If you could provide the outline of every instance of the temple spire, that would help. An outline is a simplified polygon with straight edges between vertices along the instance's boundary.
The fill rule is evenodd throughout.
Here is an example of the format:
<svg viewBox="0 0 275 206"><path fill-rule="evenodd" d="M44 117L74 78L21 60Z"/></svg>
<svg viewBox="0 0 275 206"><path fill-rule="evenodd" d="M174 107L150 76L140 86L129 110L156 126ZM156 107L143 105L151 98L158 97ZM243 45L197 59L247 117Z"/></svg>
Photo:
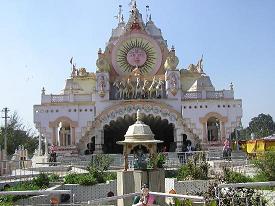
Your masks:
<svg viewBox="0 0 275 206"><path fill-rule="evenodd" d="M122 10L123 12L122 7L122 5L119 5L119 8L118 15L115 16L116 19L118 19L118 23L124 22L123 21L123 17Z"/></svg>
<svg viewBox="0 0 275 206"><path fill-rule="evenodd" d="M146 7L146 23L149 21L151 21L151 14L149 14L150 9L148 5Z"/></svg>

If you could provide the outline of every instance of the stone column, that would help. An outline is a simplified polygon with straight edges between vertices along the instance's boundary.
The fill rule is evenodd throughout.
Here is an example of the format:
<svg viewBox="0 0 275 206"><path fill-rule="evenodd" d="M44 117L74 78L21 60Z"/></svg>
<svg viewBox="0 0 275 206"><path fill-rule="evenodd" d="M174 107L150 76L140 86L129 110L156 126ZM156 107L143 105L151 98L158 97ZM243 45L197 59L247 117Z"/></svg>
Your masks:
<svg viewBox="0 0 275 206"><path fill-rule="evenodd" d="M179 129L177 128L175 128L174 131L174 140L176 143L176 152L182 152L182 148L183 144L182 134L181 134Z"/></svg>
<svg viewBox="0 0 275 206"><path fill-rule="evenodd" d="M41 129L40 127L39 136L39 140L38 151L38 155L41 156L42 155L42 151L41 146L42 145L41 142L42 134L41 133Z"/></svg>
<svg viewBox="0 0 275 206"><path fill-rule="evenodd" d="M208 135L207 130L207 122L204 122L202 123L203 127L203 142L206 143L208 142L207 133Z"/></svg>
<svg viewBox="0 0 275 206"><path fill-rule="evenodd" d="M221 140L223 140L226 138L225 134L226 136L225 131L225 123L222 121L220 121L220 128Z"/></svg>
<svg viewBox="0 0 275 206"><path fill-rule="evenodd" d="M71 144L74 145L76 144L76 138L75 131L75 127L71 127Z"/></svg>
<svg viewBox="0 0 275 206"><path fill-rule="evenodd" d="M94 153L100 154L98 153L103 153L103 147L102 147L104 143L104 131L103 129L99 129L96 131L95 142L95 149Z"/></svg>
<svg viewBox="0 0 275 206"><path fill-rule="evenodd" d="M56 127L52 127L52 144L56 145Z"/></svg>

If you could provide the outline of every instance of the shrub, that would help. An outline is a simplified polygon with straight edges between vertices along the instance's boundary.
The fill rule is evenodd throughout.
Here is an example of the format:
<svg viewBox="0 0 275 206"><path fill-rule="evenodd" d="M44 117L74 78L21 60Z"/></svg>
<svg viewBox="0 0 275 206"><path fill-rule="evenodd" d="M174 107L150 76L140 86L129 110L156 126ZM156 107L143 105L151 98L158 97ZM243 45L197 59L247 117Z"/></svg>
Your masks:
<svg viewBox="0 0 275 206"><path fill-rule="evenodd" d="M266 176L267 180L271 181L275 181L275 152L269 151L271 152L266 152L262 155L256 160L253 161L254 165L261 171L261 175Z"/></svg>
<svg viewBox="0 0 275 206"><path fill-rule="evenodd" d="M5 191L17 191L34 190L38 190L42 188L36 185L32 183L34 182L26 182L24 183L20 183L11 187L7 187L6 186ZM29 196L17 195L9 195L5 196L1 196L0 199L0 205L9 205L15 202L20 199L26 198Z"/></svg>
<svg viewBox="0 0 275 206"><path fill-rule="evenodd" d="M95 156L91 161L87 169L90 171L91 170L96 169L100 171L101 172L108 170L110 166L114 160L110 155L104 154L99 154Z"/></svg>
<svg viewBox="0 0 275 206"><path fill-rule="evenodd" d="M64 183L67 184L79 184L80 182L81 175L80 174L72 173L73 174L69 174L64 177ZM81 174L84 175L86 174Z"/></svg>
<svg viewBox="0 0 275 206"><path fill-rule="evenodd" d="M96 178L94 177L90 174L86 174L82 176L81 175L79 179L79 183L80 185L84 185L89 186L94 185L98 183Z"/></svg>
<svg viewBox="0 0 275 206"><path fill-rule="evenodd" d="M49 174L49 181L51 182L55 182L59 181L59 177L60 179L59 175L55 174L51 174L50 176Z"/></svg>
<svg viewBox="0 0 275 206"><path fill-rule="evenodd" d="M233 171L228 168L224 167L223 169L224 177L224 181L227 183L239 183L252 182L252 178L246 176L240 173L236 172Z"/></svg>
<svg viewBox="0 0 275 206"><path fill-rule="evenodd" d="M40 173L39 175L32 180L33 184L38 186L38 187L42 189L43 188L47 188L49 186L49 182L50 180L47 174L43 173Z"/></svg>
<svg viewBox="0 0 275 206"><path fill-rule="evenodd" d="M200 164L196 164L196 161L188 161L187 164L181 166L179 170L178 169L177 179L179 180L194 179L199 180L207 180L208 178L208 173L209 165L206 161L202 161Z"/></svg>
<svg viewBox="0 0 275 206"><path fill-rule="evenodd" d="M150 168L163 168L166 161L166 157L164 153L158 153L155 155L151 156L149 161L148 166Z"/></svg>
<svg viewBox="0 0 275 206"><path fill-rule="evenodd" d="M101 173L98 171L95 170L87 174L77 174L73 173L65 176L64 181L65 184L77 184L89 186L94 185L98 183L104 183L108 180L112 180L116 178L116 173L106 172Z"/></svg>
<svg viewBox="0 0 275 206"><path fill-rule="evenodd" d="M178 198L174 198L174 206L192 206L193 205L191 200L188 199L180 200Z"/></svg>

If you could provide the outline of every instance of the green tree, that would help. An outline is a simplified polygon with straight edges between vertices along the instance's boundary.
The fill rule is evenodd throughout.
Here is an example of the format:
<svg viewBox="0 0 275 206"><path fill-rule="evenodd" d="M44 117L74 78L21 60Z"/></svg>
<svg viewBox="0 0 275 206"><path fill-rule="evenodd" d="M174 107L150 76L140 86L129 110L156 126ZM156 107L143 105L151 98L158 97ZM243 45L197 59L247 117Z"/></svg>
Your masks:
<svg viewBox="0 0 275 206"><path fill-rule="evenodd" d="M28 148L29 154L32 154L37 147L38 145L38 137L34 135L34 134L31 129L27 129L23 124L22 121L16 112L14 112L10 117L8 121L7 134L7 147L8 147L7 151L8 155L12 155L17 147L18 148L19 145L24 145L24 146L27 150ZM4 145L4 137L5 129L3 125L0 129L0 144L3 149Z"/></svg>
<svg viewBox="0 0 275 206"><path fill-rule="evenodd" d="M260 138L268 136L274 133L275 131L275 124L272 118L268 113L267 115L262 113L256 117L252 118L247 129L249 130L250 134L253 133L254 133L257 138Z"/></svg>

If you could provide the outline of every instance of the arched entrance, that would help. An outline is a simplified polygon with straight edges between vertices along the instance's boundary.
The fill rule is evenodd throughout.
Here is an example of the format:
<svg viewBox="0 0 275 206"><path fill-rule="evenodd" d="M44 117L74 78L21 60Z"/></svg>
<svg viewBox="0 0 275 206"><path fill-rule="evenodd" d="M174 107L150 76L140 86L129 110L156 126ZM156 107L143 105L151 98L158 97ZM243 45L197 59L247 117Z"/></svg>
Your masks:
<svg viewBox="0 0 275 206"><path fill-rule="evenodd" d="M221 138L220 128L220 124L219 120L215 117L210 117L207 122L207 138L209 142L216 141L220 140Z"/></svg>
<svg viewBox="0 0 275 206"><path fill-rule="evenodd" d="M194 147L199 141L198 136L194 133L193 129L189 128L182 117L180 113L170 106L164 103L153 100L131 100L127 101L126 100L120 102L105 109L96 116L95 121L88 122L87 128L83 128L83 136L80 141L79 148L82 152L89 141L90 137L95 136L95 149L94 153L99 153L112 151L117 152L122 151L116 143L115 141L124 140L124 136L129 126L135 122L136 111L139 110L143 116L143 120L145 124L149 125L152 131L155 135L155 139L164 140L164 143L158 147L163 149L166 145L166 151L174 151L181 152L183 148L183 139L182 135L186 134Z"/></svg>
<svg viewBox="0 0 275 206"><path fill-rule="evenodd" d="M108 124L103 127L104 131L104 140L103 153L122 153L123 147L115 142L124 140L124 136L129 126L133 124L136 120L136 114L134 113L129 116L128 114L123 117L118 117L117 120L113 120ZM174 138L174 124L169 123L167 119L163 119L159 116L153 116L152 114L146 115L143 114L142 121L150 127L152 131L155 135L155 139L164 141L162 142L164 143L158 144L158 151L175 151Z"/></svg>

